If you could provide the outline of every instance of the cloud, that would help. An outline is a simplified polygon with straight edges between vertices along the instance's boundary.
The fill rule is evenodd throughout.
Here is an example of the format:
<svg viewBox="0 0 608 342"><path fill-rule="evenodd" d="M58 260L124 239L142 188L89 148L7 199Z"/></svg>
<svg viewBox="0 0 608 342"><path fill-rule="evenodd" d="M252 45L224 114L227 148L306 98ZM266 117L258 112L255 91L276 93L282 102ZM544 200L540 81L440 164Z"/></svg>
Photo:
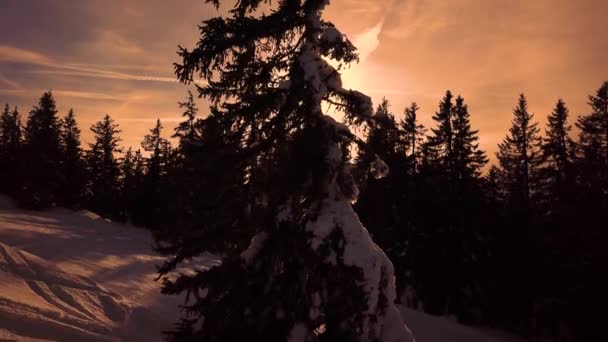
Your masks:
<svg viewBox="0 0 608 342"><path fill-rule="evenodd" d="M91 92L72 90L55 90L54 88L53 93L56 95L67 97L79 98L84 99L100 100L105 101L109 100L110 101L121 101L126 99L128 97L125 95L109 94L98 92ZM42 91L37 89L36 93L40 93Z"/></svg>
<svg viewBox="0 0 608 342"><path fill-rule="evenodd" d="M358 48L360 60L363 62L380 46L380 35L386 30L395 28L399 26L402 8L405 3L405 0L392 0L390 5L386 7L381 17L374 26L367 29L362 33L355 36L353 40L354 45Z"/></svg>
<svg viewBox="0 0 608 342"><path fill-rule="evenodd" d="M362 33L354 37L353 44L357 47L359 55L360 63L365 62L371 54L373 52L378 48L380 42L378 38L382 28L384 21L382 20L374 26L366 30Z"/></svg>
<svg viewBox="0 0 608 342"><path fill-rule="evenodd" d="M110 94L99 92L92 92L73 90L52 89L53 94L56 96L84 99L92 100L109 101L122 101L127 99L129 97L126 95L120 95ZM11 95L30 96L37 96L43 93L49 89L36 88L38 89L27 89L21 88L17 89L13 88L14 89L0 89L0 94Z"/></svg>
<svg viewBox="0 0 608 342"><path fill-rule="evenodd" d="M18 83L8 78L1 73L0 74L0 84L3 83L14 89L21 89L21 85Z"/></svg>
<svg viewBox="0 0 608 342"><path fill-rule="evenodd" d="M51 70L33 69L26 72L37 74L68 76L84 77L101 78L122 80L141 81L166 82L173 83L178 83L177 79L174 77L150 76L129 74L96 69L92 69L67 66L58 67L59 70Z"/></svg>
<svg viewBox="0 0 608 342"><path fill-rule="evenodd" d="M84 67L76 64L64 64L54 61L48 57L36 52L8 46L0 46L0 63L5 62L34 65L47 68L30 70L28 72L40 74L50 74L70 76L93 77L126 80L165 82L177 83L176 77L169 77L146 75L140 75L88 67ZM4 80L2 77L0 80Z"/></svg>
<svg viewBox="0 0 608 342"><path fill-rule="evenodd" d="M42 65L49 64L50 60L45 56L41 54L28 50L17 48L12 46L0 45L0 62L11 62L33 64Z"/></svg>

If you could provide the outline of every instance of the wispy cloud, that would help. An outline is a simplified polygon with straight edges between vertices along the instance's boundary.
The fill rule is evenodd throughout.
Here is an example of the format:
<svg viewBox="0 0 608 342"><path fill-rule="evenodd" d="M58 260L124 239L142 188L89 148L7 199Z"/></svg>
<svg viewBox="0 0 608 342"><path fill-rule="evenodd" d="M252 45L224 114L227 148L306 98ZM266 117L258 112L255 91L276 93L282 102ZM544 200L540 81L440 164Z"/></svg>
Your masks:
<svg viewBox="0 0 608 342"><path fill-rule="evenodd" d="M53 94L57 96L74 98L94 100L113 101L123 101L128 99L129 95L118 95L110 94L99 92L91 92L74 90L56 89L52 89ZM0 88L0 94L9 95L16 95L32 97L36 96L49 89L36 88L38 89L28 89L22 88L4 89Z"/></svg>
<svg viewBox="0 0 608 342"><path fill-rule="evenodd" d="M41 54L32 51L4 45L0 45L0 62L16 62L28 64L44 65L52 63L47 57Z"/></svg>
<svg viewBox="0 0 608 342"><path fill-rule="evenodd" d="M355 45L358 48L360 60L363 62L380 46L380 36L383 31L399 26L401 12L401 8L405 2L405 0L392 0L389 6L386 7L381 17L374 26L370 27L362 33L354 37L353 41Z"/></svg>
<svg viewBox="0 0 608 342"><path fill-rule="evenodd" d="M178 82L176 78L172 77L152 76L138 75L123 73L101 70L86 69L68 66L64 66L57 70L52 70L34 69L26 71L27 72L37 74L55 75L68 76L83 77L102 78L123 80L146 81L176 83Z"/></svg>
<svg viewBox="0 0 608 342"><path fill-rule="evenodd" d="M85 67L75 64L63 64L53 60L46 56L39 53L10 46L0 46L0 62L6 62L33 65L46 68L47 69L38 69L30 70L31 73L44 74L50 74L85 77L106 78L124 80L148 81L159 82L164 82L177 83L176 78L172 77L133 74L129 73L119 72L97 68Z"/></svg>
<svg viewBox="0 0 608 342"><path fill-rule="evenodd" d="M21 85L18 83L8 78L1 73L0 74L0 84L4 83L6 85L14 89L21 89Z"/></svg>

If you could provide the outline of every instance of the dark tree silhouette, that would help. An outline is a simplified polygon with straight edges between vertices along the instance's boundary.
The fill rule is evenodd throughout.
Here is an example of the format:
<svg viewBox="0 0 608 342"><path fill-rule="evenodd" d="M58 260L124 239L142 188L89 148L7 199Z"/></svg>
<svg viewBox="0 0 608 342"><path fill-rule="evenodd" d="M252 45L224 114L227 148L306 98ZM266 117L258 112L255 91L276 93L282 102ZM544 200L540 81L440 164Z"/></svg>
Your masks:
<svg viewBox="0 0 608 342"><path fill-rule="evenodd" d="M548 116L548 120L542 147L543 157L543 165L541 169L543 203L549 215L555 218L554 224L560 221L559 217L565 219L569 214L567 208L576 197L575 188L575 177L574 162L576 145L569 135L571 128L567 121L569 112L564 101L559 98L552 113Z"/></svg>
<svg viewBox="0 0 608 342"><path fill-rule="evenodd" d="M61 169L63 176L59 197L62 205L69 208L79 208L83 205L86 185L86 166L83 157L81 146L80 136L81 132L77 125L73 110L71 109L61 123L62 165Z"/></svg>
<svg viewBox="0 0 608 342"><path fill-rule="evenodd" d="M479 149L479 143L478 130L472 130L470 122L470 115L468 110L468 106L464 103L464 99L460 96L458 96L453 110L452 129L454 133L453 144L454 161L453 164L453 178L458 186L458 191L466 191L471 188L471 183L478 181L481 174L482 169L488 161L484 151Z"/></svg>
<svg viewBox="0 0 608 342"><path fill-rule="evenodd" d="M410 174L416 174L422 158L422 150L421 150L426 132L425 127L419 123L417 117L419 109L418 105L413 101L411 105L404 110L404 118L401 122L401 129L403 133L403 138L405 146L406 155L408 156L408 165Z"/></svg>
<svg viewBox="0 0 608 342"><path fill-rule="evenodd" d="M89 144L90 149L87 152L87 160L89 175L89 188L90 194L89 207L94 211L105 217L113 218L117 213L118 194L120 169L116 154L122 152L118 145L120 139L118 135L120 131L117 124L106 114L103 120L99 121L92 125L91 130L94 135L94 142Z"/></svg>
<svg viewBox="0 0 608 342"><path fill-rule="evenodd" d="M30 111L24 132L24 173L24 186L20 194L20 203L28 207L41 208L55 205L63 176L61 172L61 163L62 157L60 120L57 116L56 104L51 92L49 91L44 93L35 107Z"/></svg>
<svg viewBox="0 0 608 342"><path fill-rule="evenodd" d="M175 131L172 137L179 139L179 149L184 150L191 147L192 144L200 139L200 132L199 122L197 117L198 109L195 104L192 92L188 89L188 96L187 101L178 103L180 108L185 109L181 116L185 119L175 128Z"/></svg>
<svg viewBox="0 0 608 342"><path fill-rule="evenodd" d="M585 195L585 201L590 205L598 209L597 212L607 213L608 205L608 82L605 82L597 91L595 95L589 96L589 104L591 108L591 113L579 118L576 124L579 130L578 155L578 161L580 172L580 179Z"/></svg>
<svg viewBox="0 0 608 342"><path fill-rule="evenodd" d="M124 156L120 165L120 172L121 176L120 181L120 208L119 219L139 225L143 225L143 223L138 221L139 217L138 216L141 203L137 200L140 198L140 193L142 190L142 184L144 176L144 159L139 149L133 152L132 148L128 148Z"/></svg>
<svg viewBox="0 0 608 342"><path fill-rule="evenodd" d="M497 156L504 175L510 208L517 215L529 218L533 206L532 199L539 192L538 176L542 161L541 140L539 133L538 123L533 121L533 114L529 113L526 96L522 93L519 98L517 107L513 110L513 120L509 133L499 145Z"/></svg>
<svg viewBox="0 0 608 342"><path fill-rule="evenodd" d="M190 290L198 293L186 308L190 314L171 336L174 340L231 341L251 338L274 341L296 336L304 340L411 341L410 337L393 303L395 297L393 267L384 253L373 244L351 207L356 191L344 153L356 138L346 126L323 114L321 105L332 102L353 125L372 120L371 100L360 93L343 89L338 71L326 62L324 57L344 64L357 60L353 45L330 23L320 19L327 2L323 0L302 1L244 1L235 3L228 15L207 20L201 26L201 38L194 50L179 49L183 62L175 67L181 82L189 83L200 76L207 83L199 88L199 94L211 101L223 138L238 141L237 151L220 157L233 160L235 167L244 165L244 183L222 184L225 190L235 187L234 197L222 196L215 206L216 216L205 224L210 226L232 222L218 237L206 236L199 240L216 240L215 252L222 256L222 263L206 271L178 277L175 281L166 280L165 292L174 293ZM185 256L178 252L161 270L161 274L169 271ZM225 206L236 202L242 205L225 217ZM267 15L255 11L261 4L273 8ZM219 0L208 1L219 7ZM244 244L247 238L252 238L250 245Z"/></svg>
<svg viewBox="0 0 608 342"><path fill-rule="evenodd" d="M166 139L162 137L162 124L158 118L156 124L150 131L150 133L145 135L141 144L143 150L149 153L149 157L145 161L145 172L138 202L139 209L137 221L150 228L156 228L161 225L165 225L169 223L167 208L169 197L169 182L168 178L169 170L172 165L173 152L170 142Z"/></svg>
<svg viewBox="0 0 608 342"><path fill-rule="evenodd" d="M406 283L405 277L406 273L405 264L401 260L406 254L410 231L409 222L405 218L409 216L408 207L409 193L408 184L410 177L403 136L395 120L394 115L389 111L389 101L384 98L374 114L376 120L369 129L366 139L366 149L359 149L355 164L355 168L361 192L354 207L362 222L369 230L376 243L385 250L390 259L395 263L395 273L399 285ZM389 171L388 175L383 175L387 166Z"/></svg>
<svg viewBox="0 0 608 342"><path fill-rule="evenodd" d="M431 134L428 138L427 144L432 153L430 162L435 164L435 167L440 168L446 175L451 175L453 170L454 157L453 150L453 138L454 138L452 125L453 111L453 107L454 105L452 101L453 97L452 93L448 90L439 104L439 109L432 118L436 122L437 126L436 128L431 128Z"/></svg>
<svg viewBox="0 0 608 342"><path fill-rule="evenodd" d="M11 112L7 103L0 117L0 169L2 173L0 181L0 191L15 195L22 182L21 167L22 160L21 156L22 142L22 133L20 117L17 107Z"/></svg>
<svg viewBox="0 0 608 342"><path fill-rule="evenodd" d="M498 313L500 320L505 321L509 328L528 333L532 329L526 318L534 316L534 298L539 289L540 277L538 260L539 230L537 219L539 212L539 200L541 196L540 171L542 164L541 138L539 132L538 123L534 122L533 114L529 113L526 97L522 93L513 112L512 125L506 137L499 145L497 156L501 169L501 187L505 194L507 216L497 223L498 229L494 229L496 244L493 249L496 259L495 270L502 270L493 275L497 282L504 283L493 289L491 306L503 308L502 312ZM507 295L500 292L505 286L512 289ZM529 279L528 283L524 284L518 279Z"/></svg>

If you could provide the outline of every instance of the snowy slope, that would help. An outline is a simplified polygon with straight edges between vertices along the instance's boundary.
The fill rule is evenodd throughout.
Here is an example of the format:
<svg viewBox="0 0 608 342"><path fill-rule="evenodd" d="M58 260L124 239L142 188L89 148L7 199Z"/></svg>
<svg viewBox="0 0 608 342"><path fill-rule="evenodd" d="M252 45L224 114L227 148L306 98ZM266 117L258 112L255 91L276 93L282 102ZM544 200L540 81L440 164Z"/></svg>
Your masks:
<svg viewBox="0 0 608 342"><path fill-rule="evenodd" d="M0 340L38 341L45 340L76 341L162 341L161 331L167 329L177 319L179 298L160 295L155 277L155 267L162 259L151 250L151 238L146 231L125 225L108 222L89 212L75 212L59 209L43 212L16 210L9 200L0 196ZM522 341L511 337L501 337L407 309L401 307L401 315L416 337L416 342L517 342Z"/></svg>
<svg viewBox="0 0 608 342"><path fill-rule="evenodd" d="M44 212L32 212L15 209L6 198L0 198L0 339L11 339L11 334L34 338L67 341L110 341L114 340L145 341L161 340L161 331L168 328L177 314L178 299L160 295L155 277L155 265L162 259L151 251L151 239L146 231L119 224L110 223L89 212L72 212L61 209Z"/></svg>

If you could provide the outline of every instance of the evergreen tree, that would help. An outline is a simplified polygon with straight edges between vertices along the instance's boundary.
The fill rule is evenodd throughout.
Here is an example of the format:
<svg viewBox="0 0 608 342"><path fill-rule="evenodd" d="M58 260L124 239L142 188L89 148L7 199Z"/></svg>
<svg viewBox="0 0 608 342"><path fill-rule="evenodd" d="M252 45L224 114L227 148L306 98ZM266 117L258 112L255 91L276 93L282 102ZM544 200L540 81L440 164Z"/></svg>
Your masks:
<svg viewBox="0 0 608 342"><path fill-rule="evenodd" d="M199 123L197 117L198 109L195 104L192 92L188 89L188 97L186 102L178 102L180 108L186 110L181 114L184 119L175 129L175 131L172 137L179 139L179 148L182 150L189 148L192 143L200 139L199 132Z"/></svg>
<svg viewBox="0 0 608 342"><path fill-rule="evenodd" d="M389 110L389 102L384 98L374 114L375 121L370 125L366 141L365 149L359 149L355 164L357 180L361 187L365 187L370 178L384 178L378 176L382 171L383 165L377 161L380 160L387 164L394 174L405 171L404 159L405 155L404 147L401 142L399 129L396 123L394 116Z"/></svg>
<svg viewBox="0 0 608 342"><path fill-rule="evenodd" d="M465 187L467 183L478 180L481 174L482 169L488 161L484 151L479 150L478 135L478 130L471 130L470 115L468 111L468 107L461 96L458 96L455 103L452 124L454 134L453 143L454 163L453 167L454 181L458 183L459 191L466 191Z"/></svg>
<svg viewBox="0 0 608 342"><path fill-rule="evenodd" d="M116 214L116 205L118 198L118 182L120 173L119 164L115 154L122 152L118 145L120 140L118 136L120 132L118 125L110 117L107 113L104 118L92 125L91 130L94 135L94 142L89 144L89 150L87 153L87 161L89 172L89 188L90 194L89 206L95 212L105 217L114 217Z"/></svg>
<svg viewBox="0 0 608 342"><path fill-rule="evenodd" d="M6 192L13 195L18 190L22 180L20 167L21 165L21 159L22 137L20 117L17 107L11 112L7 103L0 117L0 170L2 170L2 174L0 182L0 191Z"/></svg>
<svg viewBox="0 0 608 342"><path fill-rule="evenodd" d="M483 151L479 150L477 131L471 130L470 115L462 97L458 96L454 102L452 93L448 90L439 105L439 109L433 117L437 124L421 150L422 159L415 187L414 222L415 231L410 242L410 259L416 260L411 266L412 282L427 311L436 314L453 314L462 319L469 320L478 319L472 315L479 307L478 279L475 272L482 249L478 241L480 223L478 219L482 201L480 172L487 160Z"/></svg>
<svg viewBox="0 0 608 342"><path fill-rule="evenodd" d="M150 154L146 161L146 167L143 179L142 189L140 201L141 206L138 221L150 228L158 227L160 225L168 223L167 203L169 199L168 173L171 166L171 161L173 154L170 142L161 136L163 126L158 118L155 127L150 130L150 133L145 135L141 145L144 150Z"/></svg>
<svg viewBox="0 0 608 342"><path fill-rule="evenodd" d="M500 166L502 184L505 194L506 215L502 221L498 221L493 231L495 243L493 249L495 262L491 276L500 286L493 287L489 307L501 307L501 312L495 313L501 321L507 322L508 328L525 333L530 333L530 319L536 319L533 305L542 276L537 247L540 243L540 228L538 224L538 203L541 187L539 175L542 161L541 139L537 122L533 122L533 114L529 113L526 98L522 93L513 112L512 125L506 137L499 145L497 156ZM511 289L507 295L504 291L505 287ZM519 279L528 279L527 283L522 283Z"/></svg>
<svg viewBox="0 0 608 342"><path fill-rule="evenodd" d="M447 90L445 95L439 104L439 109L432 118L437 124L437 128L431 128L432 135L428 137L427 143L433 151L432 157L437 159L431 161L436 167L441 169L445 174L450 175L452 174L454 160L453 147L453 139L454 137L452 125L453 109L454 105L452 101L453 97L451 91Z"/></svg>
<svg viewBox="0 0 608 342"><path fill-rule="evenodd" d="M43 94L38 103L29 114L24 132L24 188L20 195L21 204L32 207L41 208L54 205L56 200L63 177L61 170L62 153L60 120L57 116L56 104L51 92L49 91Z"/></svg>
<svg viewBox="0 0 608 342"><path fill-rule="evenodd" d="M575 188L574 156L575 144L569 136L571 127L567 122L569 112L563 100L559 98L552 113L548 116L548 120L542 147L543 157L542 177L544 186L543 195L546 199L544 203L550 207L550 216L563 215L568 215L566 207L569 201L573 200L576 196L574 186Z"/></svg>
<svg viewBox="0 0 608 342"><path fill-rule="evenodd" d="M420 165L422 157L422 146L424 142L424 137L426 133L426 130L422 124L419 124L417 117L418 110L420 109L416 103L412 101L411 105L404 110L404 118L401 122L401 129L404 141L406 154L408 156L409 174L415 174L418 170L418 166Z"/></svg>
<svg viewBox="0 0 608 342"><path fill-rule="evenodd" d="M409 178L407 160L402 134L395 120L394 115L389 111L389 101L384 98L374 114L375 121L371 125L367 136L365 149L359 149L355 164L355 169L359 179L359 187L361 192L354 207L362 222L368 229L374 240L387 254L395 266L395 272L398 286L406 283L405 275L406 271L406 263L402 261L406 251L409 231L409 223L404 218L409 216L407 205L410 196L408 186ZM382 173L387 166L390 171L385 177Z"/></svg>
<svg viewBox="0 0 608 342"><path fill-rule="evenodd" d="M579 130L578 153L578 168L580 171L580 180L584 196L583 200L589 205L588 208L593 207L596 213L602 212L606 214L608 207L608 91L608 82L604 82L595 95L589 96L589 104L592 112L579 118L576 125Z"/></svg>
<svg viewBox="0 0 608 342"><path fill-rule="evenodd" d="M77 208L81 206L84 199L86 183L86 166L83 159L81 145L80 136L81 132L77 125L73 110L71 109L62 121L61 141L63 150L62 157L62 172L63 176L62 180L60 198L61 204L69 208Z"/></svg>
<svg viewBox="0 0 608 342"><path fill-rule="evenodd" d="M137 221L136 214L140 204L137 199L141 198L139 194L142 190L142 184L144 176L144 161L140 149L133 152L131 147L129 147L122 160L120 167L120 172L121 176L120 183L120 207L119 220L130 222L140 225L144 223Z"/></svg>
<svg viewBox="0 0 608 342"><path fill-rule="evenodd" d="M533 122L533 114L529 113L526 96L522 93L519 98L517 107L513 111L513 120L509 133L500 145L497 155L504 176L510 209L517 215L522 215L527 218L531 214L533 197L539 190L538 177L542 159L541 145L542 141L539 134L538 122Z"/></svg>
<svg viewBox="0 0 608 342"><path fill-rule="evenodd" d="M608 254L606 247L608 232L605 227L608 218L608 82L604 82L594 94L588 97L591 112L578 118L576 125L579 130L579 139L577 143L577 151L576 166L578 177L577 183L579 195L575 197L576 207L567 209L573 212L572 225L565 230L563 239L564 247L568 254L564 264L568 266L567 272L572 280L563 285L569 304L564 310L574 317L587 317L587 319L574 320L575 337L579 340L606 340L607 334L604 329L598 328L604 325L603 311L608 304L608 296L603 295L608 284L608 278L603 270Z"/></svg>
<svg viewBox="0 0 608 342"><path fill-rule="evenodd" d="M346 126L323 114L321 106L329 100L344 112L349 123L358 124L371 120L371 102L369 97L342 87L339 74L323 57L349 64L357 59L353 46L332 24L320 19L327 0L302 1L237 1L228 15L207 20L201 26L201 38L194 50L180 49L182 63L175 67L180 81L188 83L199 77L208 82L199 88L200 95L209 99L218 115L213 117L223 131L222 138L239 142L236 152L218 157L232 159L236 167L244 164L244 183L222 184L223 189L236 189L238 197L220 196L215 206L216 217L205 223L209 226L230 221L229 229L216 236L201 236L200 241L209 248L215 240L215 249L204 249L222 256L222 263L207 270L182 275L173 281L166 279L165 292L173 293L190 290L197 294L185 308L191 313L171 336L176 340L233 341L255 337L260 340L333 341L412 341L393 302L395 298L393 267L387 257L372 241L350 206L357 193L344 152L356 138ZM170 259L160 273L166 273L185 257L180 253ZM224 205L241 204L225 218ZM273 8L266 14L257 14L256 9L262 5ZM252 237L249 247L243 244L243 236ZM207 1L219 8L220 0Z"/></svg>

